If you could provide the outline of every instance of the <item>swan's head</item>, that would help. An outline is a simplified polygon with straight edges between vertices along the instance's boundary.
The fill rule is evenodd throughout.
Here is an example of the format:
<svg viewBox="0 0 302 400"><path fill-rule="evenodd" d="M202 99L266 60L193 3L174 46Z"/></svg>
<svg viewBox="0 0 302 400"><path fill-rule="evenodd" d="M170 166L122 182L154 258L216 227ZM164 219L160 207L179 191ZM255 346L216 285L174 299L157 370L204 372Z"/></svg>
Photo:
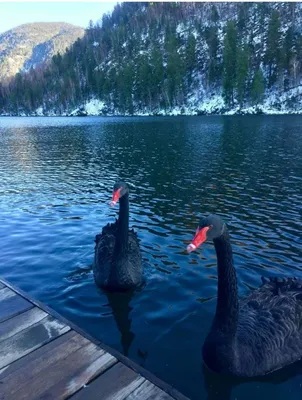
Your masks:
<svg viewBox="0 0 302 400"><path fill-rule="evenodd" d="M194 237L191 243L187 247L187 252L189 253L196 250L199 246L207 240L212 240L217 238L223 234L225 225L221 218L216 215L208 215L208 216L201 218Z"/></svg>
<svg viewBox="0 0 302 400"><path fill-rule="evenodd" d="M112 199L110 203L110 206L114 207L119 200L119 199L127 193L130 192L126 183L120 181L115 183L113 189Z"/></svg>

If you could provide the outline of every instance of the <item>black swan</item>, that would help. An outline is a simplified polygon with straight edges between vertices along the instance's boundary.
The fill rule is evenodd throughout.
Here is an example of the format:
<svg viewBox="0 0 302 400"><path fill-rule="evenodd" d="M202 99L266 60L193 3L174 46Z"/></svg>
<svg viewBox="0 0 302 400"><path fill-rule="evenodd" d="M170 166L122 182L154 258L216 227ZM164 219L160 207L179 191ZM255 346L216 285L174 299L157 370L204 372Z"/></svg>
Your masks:
<svg viewBox="0 0 302 400"><path fill-rule="evenodd" d="M129 230L129 188L124 182L119 182L114 185L112 200L110 204L112 207L119 201L119 218L112 224L108 224L103 229L101 234L96 235L95 241L96 243L93 270L95 281L98 286L113 291L125 291L136 288L141 285L143 281L142 264L142 259L139 244L139 240L134 230Z"/></svg>
<svg viewBox="0 0 302 400"><path fill-rule="evenodd" d="M186 248L189 253L195 250L206 240L213 240L217 256L218 278L218 296L215 316L210 330L203 346L203 359L209 369L218 373L243 377L255 377L265 375L295 362L302 358L302 280L295 278L272 278L268 280L262 277L262 285L238 302L236 272L233 264L232 249L226 224L216 215L210 215L201 219L192 243Z"/></svg>

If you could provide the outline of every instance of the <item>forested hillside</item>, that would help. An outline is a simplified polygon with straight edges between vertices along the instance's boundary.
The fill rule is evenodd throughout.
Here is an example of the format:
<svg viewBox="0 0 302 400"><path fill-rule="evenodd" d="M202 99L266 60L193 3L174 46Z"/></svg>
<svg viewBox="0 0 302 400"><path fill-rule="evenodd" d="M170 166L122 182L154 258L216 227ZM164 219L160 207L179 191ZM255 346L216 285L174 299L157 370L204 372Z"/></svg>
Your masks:
<svg viewBox="0 0 302 400"><path fill-rule="evenodd" d="M15 75L20 71L27 71L36 66L44 64L51 59L53 55L59 53L63 54L66 50L77 38L81 38L84 33L84 29L70 24L64 23L57 22L53 23L32 23L21 25L0 35L0 81L4 81Z"/></svg>
<svg viewBox="0 0 302 400"><path fill-rule="evenodd" d="M0 86L0 109L2 113L58 115L74 114L185 114L254 112L302 112L302 3L297 3L151 3L124 3L117 5L111 15L105 15L96 26L90 25L84 37L76 41L69 51L62 55L55 55L47 69L34 69L27 73L18 74L9 84Z"/></svg>

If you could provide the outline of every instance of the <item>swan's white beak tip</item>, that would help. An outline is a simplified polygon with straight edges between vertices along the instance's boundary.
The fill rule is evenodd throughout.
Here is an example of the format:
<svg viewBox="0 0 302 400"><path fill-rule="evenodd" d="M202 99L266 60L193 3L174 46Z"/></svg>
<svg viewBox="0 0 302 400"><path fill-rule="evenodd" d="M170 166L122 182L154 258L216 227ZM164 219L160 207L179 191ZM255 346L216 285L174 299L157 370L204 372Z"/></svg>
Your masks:
<svg viewBox="0 0 302 400"><path fill-rule="evenodd" d="M187 252L190 253L195 250L196 250L196 246L195 245L191 243L191 245L190 243L187 247Z"/></svg>
<svg viewBox="0 0 302 400"><path fill-rule="evenodd" d="M110 201L110 204L109 202L110 207L114 207L116 205L116 201Z"/></svg>

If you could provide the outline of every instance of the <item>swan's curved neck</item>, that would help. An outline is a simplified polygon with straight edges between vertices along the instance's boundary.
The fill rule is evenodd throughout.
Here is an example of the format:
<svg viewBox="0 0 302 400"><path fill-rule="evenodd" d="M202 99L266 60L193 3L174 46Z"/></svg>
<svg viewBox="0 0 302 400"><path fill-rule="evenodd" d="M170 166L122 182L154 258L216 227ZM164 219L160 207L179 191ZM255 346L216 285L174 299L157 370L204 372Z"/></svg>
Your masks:
<svg viewBox="0 0 302 400"><path fill-rule="evenodd" d="M128 243L129 221L129 197L127 192L126 194L119 199L119 214L117 230L116 238L115 249L116 254L122 255L127 251L128 247Z"/></svg>
<svg viewBox="0 0 302 400"><path fill-rule="evenodd" d="M231 335L235 334L237 327L239 305L238 307L238 295L236 273L233 263L232 249L227 228L225 225L223 234L214 240L214 244L217 256L218 278L218 293L216 313L213 323L213 328L216 330L220 330L222 333Z"/></svg>

